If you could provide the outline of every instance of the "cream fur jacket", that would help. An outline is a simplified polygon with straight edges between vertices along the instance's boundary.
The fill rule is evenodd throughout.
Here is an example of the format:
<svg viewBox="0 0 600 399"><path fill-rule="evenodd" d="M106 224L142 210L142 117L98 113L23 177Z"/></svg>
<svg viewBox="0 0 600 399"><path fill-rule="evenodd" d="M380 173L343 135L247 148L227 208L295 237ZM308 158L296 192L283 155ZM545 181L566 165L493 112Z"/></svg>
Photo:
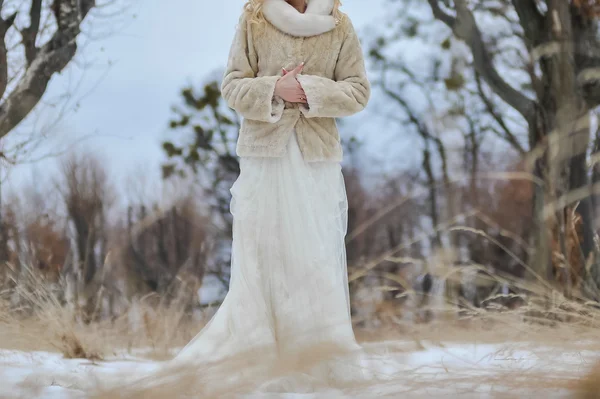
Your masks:
<svg viewBox="0 0 600 399"><path fill-rule="evenodd" d="M364 109L370 97L370 85L366 75L363 56L359 40L349 18L345 16L339 21L330 16L334 0L309 0L307 12L302 14L283 0L266 0L263 7L263 13L268 22L260 24L250 23L248 15L242 15L230 52L228 64L222 85L222 94L228 105L244 117L237 145L237 154L242 157L282 157L286 152L286 145L291 134L296 130L300 148L306 161L342 161L342 151L335 118L352 115ZM308 105L283 102L281 98L274 96L275 84L282 75L282 68L293 69L303 61L306 65L298 79L306 94Z"/></svg>

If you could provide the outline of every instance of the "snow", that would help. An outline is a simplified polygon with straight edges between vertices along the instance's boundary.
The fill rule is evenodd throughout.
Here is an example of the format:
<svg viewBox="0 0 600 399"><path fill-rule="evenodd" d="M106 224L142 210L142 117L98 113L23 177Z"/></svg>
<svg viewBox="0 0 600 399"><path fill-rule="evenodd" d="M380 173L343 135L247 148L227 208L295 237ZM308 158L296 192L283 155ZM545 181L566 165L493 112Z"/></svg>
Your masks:
<svg viewBox="0 0 600 399"><path fill-rule="evenodd" d="M0 398L22 397L35 398L72 398L79 393L71 387L70 376L84 376L91 370L100 366L87 360L77 359L64 359L59 353L37 352L24 352L4 350L0 350ZM103 375L114 374L132 367L150 369L157 366L149 362L145 362L141 359L132 358L133 362L123 360L105 363L101 365Z"/></svg>
<svg viewBox="0 0 600 399"><path fill-rule="evenodd" d="M203 282L198 292L198 296L202 305L209 305L223 300L227 292L226 286L225 288L223 284L216 276L210 275L206 275L203 280Z"/></svg>
<svg viewBox="0 0 600 399"><path fill-rule="evenodd" d="M404 397L429 397L458 395L462 398L491 398L504 393L524 397L534 394L549 397L569 397L570 392L566 388L566 383L561 386L545 385L544 380L555 378L567 381L583 376L600 358L600 353L591 350L558 348L529 343L493 344L425 344L425 349L414 350L414 343L397 341L390 341L364 345L368 352L373 354L373 363L384 357L388 360L377 365L378 372L389 375L390 379L368 388L371 397L387 394L400 394ZM84 377L94 374L98 379L133 372L150 372L159 368L160 363L132 356L122 356L116 359L97 363L86 360L63 359L60 354L44 352L23 352L0 349L0 398L26 397L31 398L86 398L85 394L73 388L69 382L69 376ZM350 398L341 392L330 391L325 394L249 394L244 397L250 399ZM541 376L545 378L536 386L534 382Z"/></svg>

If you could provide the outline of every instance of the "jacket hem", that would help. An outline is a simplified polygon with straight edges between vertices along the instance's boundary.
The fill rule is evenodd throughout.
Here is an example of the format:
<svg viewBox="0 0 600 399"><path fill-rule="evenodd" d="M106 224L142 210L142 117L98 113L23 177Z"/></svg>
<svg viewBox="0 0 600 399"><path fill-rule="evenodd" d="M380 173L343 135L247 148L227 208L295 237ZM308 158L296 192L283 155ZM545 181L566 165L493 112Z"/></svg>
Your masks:
<svg viewBox="0 0 600 399"><path fill-rule="evenodd" d="M281 148L273 146L255 146L242 144L238 144L236 148L236 154L240 157L254 157L277 158L284 157L287 153L287 148L285 147ZM303 152L303 157L305 161L309 163L324 162L342 162L343 156L341 152L329 155L330 156L312 156Z"/></svg>

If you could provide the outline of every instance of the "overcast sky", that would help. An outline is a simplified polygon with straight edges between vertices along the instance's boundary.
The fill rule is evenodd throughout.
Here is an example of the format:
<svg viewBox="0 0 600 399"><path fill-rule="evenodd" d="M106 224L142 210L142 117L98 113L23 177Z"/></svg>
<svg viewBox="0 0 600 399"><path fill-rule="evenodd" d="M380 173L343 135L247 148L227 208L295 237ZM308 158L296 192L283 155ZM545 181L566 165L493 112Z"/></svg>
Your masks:
<svg viewBox="0 0 600 399"><path fill-rule="evenodd" d="M95 38L82 51L82 62L71 66L68 72L51 82L48 98L53 98L71 90L72 83L82 79L82 85L75 91L78 107L69 108L59 124L50 131L51 138L39 151L63 149L73 143L98 153L110 162L111 173L116 177L143 169L148 173L159 173L159 166L163 156L160 143L167 135L171 106L179 100L179 91L186 83L200 84L225 65L230 45L244 0L136 0L137 4L123 15L127 25L105 37ZM343 10L349 14L360 33L373 24L382 16L384 0L345 0ZM51 159L14 168L10 176L11 186L22 180L46 178L56 165L56 159ZM52 117L58 111L46 108L46 112Z"/></svg>

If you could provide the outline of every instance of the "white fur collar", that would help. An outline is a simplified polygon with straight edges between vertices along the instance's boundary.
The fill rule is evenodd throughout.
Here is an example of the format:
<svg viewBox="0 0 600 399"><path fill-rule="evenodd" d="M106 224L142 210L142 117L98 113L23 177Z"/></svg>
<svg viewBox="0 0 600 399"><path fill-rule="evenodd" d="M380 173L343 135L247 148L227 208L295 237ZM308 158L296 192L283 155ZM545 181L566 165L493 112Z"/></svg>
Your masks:
<svg viewBox="0 0 600 399"><path fill-rule="evenodd" d="M308 5L305 13L301 13L284 0L265 0L262 10L265 18L278 29L293 36L302 37L316 36L334 29L337 23L332 14L334 0L307 0Z"/></svg>

